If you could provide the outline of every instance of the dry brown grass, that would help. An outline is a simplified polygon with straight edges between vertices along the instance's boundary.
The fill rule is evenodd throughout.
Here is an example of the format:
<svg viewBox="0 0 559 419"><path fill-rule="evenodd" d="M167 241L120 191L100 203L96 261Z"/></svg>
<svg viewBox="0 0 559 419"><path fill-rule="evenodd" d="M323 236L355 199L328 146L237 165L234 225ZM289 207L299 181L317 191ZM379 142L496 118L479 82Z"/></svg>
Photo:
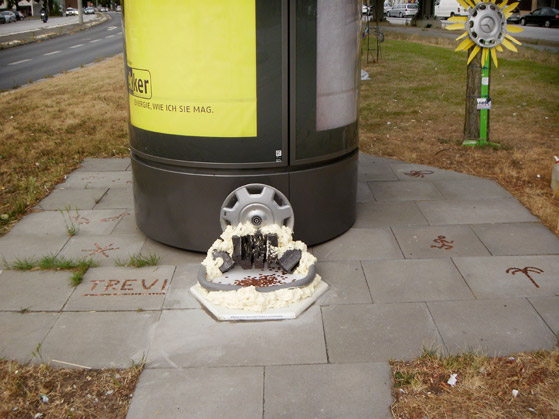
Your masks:
<svg viewBox="0 0 559 419"><path fill-rule="evenodd" d="M520 418L529 417L552 418L559 417L559 350L548 352L519 353L512 357L503 357L489 358L472 354L442 358L427 354L419 359L410 362L398 361L391 362L393 376L395 384L393 391L394 402L392 406L393 415L398 418ZM451 374L457 374L457 382L454 387L447 383ZM517 397L513 396L513 389L518 391Z"/></svg>
<svg viewBox="0 0 559 419"><path fill-rule="evenodd" d="M92 66L0 95L0 123L2 127L0 131L0 235L49 192L86 157L125 156L128 152L127 113L123 65L122 56Z"/></svg>
<svg viewBox="0 0 559 419"><path fill-rule="evenodd" d="M14 361L5 361L0 361L0 418L125 418L135 388L141 372L142 368L93 370L81 369L57 369L44 364L38 365L22 365Z"/></svg>
<svg viewBox="0 0 559 419"><path fill-rule="evenodd" d="M396 158L408 162L424 164L496 180L554 232L559 233L559 200L553 198L550 186L553 155L559 155L559 54L544 53L531 50L513 59L501 57L499 69L491 71L491 95L493 102L490 124L490 142L501 144L499 149L462 147L465 104L465 54L454 53L451 49L417 43L388 40L383 48L382 59L378 64L362 64L374 81L362 84L360 146L361 150L375 155Z"/></svg>

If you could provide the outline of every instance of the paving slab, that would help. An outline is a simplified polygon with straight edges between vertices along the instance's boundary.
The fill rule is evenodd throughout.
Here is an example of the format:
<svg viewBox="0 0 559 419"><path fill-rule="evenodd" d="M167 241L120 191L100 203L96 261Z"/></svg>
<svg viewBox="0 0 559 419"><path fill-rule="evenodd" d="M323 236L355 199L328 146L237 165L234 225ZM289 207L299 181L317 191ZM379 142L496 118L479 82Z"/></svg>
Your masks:
<svg viewBox="0 0 559 419"><path fill-rule="evenodd" d="M122 234L127 235L134 235L138 237L146 238L145 234L138 228L135 218L135 214L133 210L123 210L123 215L113 231L112 234L118 235Z"/></svg>
<svg viewBox="0 0 559 419"><path fill-rule="evenodd" d="M362 262L364 270L374 302L379 303L438 301L468 299L473 299L474 297L464 280L450 259L423 259L421 260L398 260L366 261Z"/></svg>
<svg viewBox="0 0 559 419"><path fill-rule="evenodd" d="M185 250L165 245L149 238L147 238L141 250L142 255L147 255L154 254L160 257L160 263L164 264L181 265L193 263L201 263L207 255L205 253L195 252Z"/></svg>
<svg viewBox="0 0 559 419"><path fill-rule="evenodd" d="M374 228L403 225L427 225L428 223L426 219L420 210L416 202L373 202L357 203L357 216L353 228Z"/></svg>
<svg viewBox="0 0 559 419"><path fill-rule="evenodd" d="M357 187L357 202L369 202L374 201L374 197L370 188L367 182L358 182Z"/></svg>
<svg viewBox="0 0 559 419"><path fill-rule="evenodd" d="M17 361L21 363L25 363L30 361L41 362L41 357L37 358L33 356L33 352L37 353L37 348L42 342L59 317L59 313L26 313L0 312L0 345L0 359L4 358Z"/></svg>
<svg viewBox="0 0 559 419"><path fill-rule="evenodd" d="M432 183L424 182L412 182L396 181L394 182L369 182L370 187L375 197L376 201L410 201L433 200L440 200L444 199L442 195Z"/></svg>
<svg viewBox="0 0 559 419"><path fill-rule="evenodd" d="M452 259L477 298L529 297L541 297L559 294L559 256L511 256L489 257L458 257Z"/></svg>
<svg viewBox="0 0 559 419"><path fill-rule="evenodd" d="M21 310L38 311L60 311L64 306L75 289L70 286L70 281L71 273L67 272L39 271L18 271L6 270L0 274L0 311L17 311Z"/></svg>
<svg viewBox="0 0 559 419"><path fill-rule="evenodd" d="M384 363L377 363L279 366L266 367L265 375L264 418L306 419L311 418L391 418L390 407L392 402L391 391L391 377L389 364Z"/></svg>
<svg viewBox="0 0 559 419"><path fill-rule="evenodd" d="M148 358L147 368L219 366L247 366L326 363L326 353L319 306L313 306L296 319L287 321L236 322L218 322L202 310L179 310L163 311Z"/></svg>
<svg viewBox="0 0 559 419"><path fill-rule="evenodd" d="M373 161L363 161L360 157L358 167L358 179L361 181L390 181L399 180L389 164L386 162L371 160Z"/></svg>
<svg viewBox="0 0 559 419"><path fill-rule="evenodd" d="M396 161L389 163L399 180L406 181L432 182L437 181L460 180L476 179L474 178L476 177L469 175L418 164L412 164Z"/></svg>
<svg viewBox="0 0 559 419"><path fill-rule="evenodd" d="M472 179L459 180L437 181L433 183L444 197L445 199L454 200L473 200L497 198L509 198L512 196L497 183L493 180L478 178L470 178Z"/></svg>
<svg viewBox="0 0 559 419"><path fill-rule="evenodd" d="M190 288L198 282L198 275L200 268L200 264L189 264L187 265L177 266L175 271L169 288L167 292L163 307L166 309L185 309L194 308L198 309L202 307L190 292Z"/></svg>
<svg viewBox="0 0 559 419"><path fill-rule="evenodd" d="M87 158L83 160L80 166L74 173L89 172L114 171L122 171L127 170L131 163L129 157L125 158Z"/></svg>
<svg viewBox="0 0 559 419"><path fill-rule="evenodd" d="M132 188L110 188L107 192L95 206L94 209L115 209L130 210L134 209L134 200L133 195Z"/></svg>
<svg viewBox="0 0 559 419"><path fill-rule="evenodd" d="M139 253L146 239L133 235L88 236L76 235L69 240L60 253L60 255L69 258L86 258L91 259L100 266L115 266L116 261L126 262L130 257Z"/></svg>
<svg viewBox="0 0 559 419"><path fill-rule="evenodd" d="M442 341L425 303L398 303L391 304L332 305L322 308L324 327L330 363L351 363L388 361L392 359L410 359L420 356L423 352L423 348L442 349Z"/></svg>
<svg viewBox="0 0 559 419"><path fill-rule="evenodd" d="M231 367L229 368L199 368L177 369L147 369L143 371L135 391L133 400L128 411L127 417L131 419L174 418L197 418L201 419L216 418L232 418L261 419L263 407L263 367Z"/></svg>
<svg viewBox="0 0 559 419"><path fill-rule="evenodd" d="M473 200L422 201L417 203L422 212L431 225L468 224L497 223L524 222L536 222L539 220L535 217L515 199L505 199Z"/></svg>
<svg viewBox="0 0 559 419"><path fill-rule="evenodd" d="M392 233L389 229L354 229L349 230L340 236L323 244L313 247L313 253L319 261L363 260L390 259L398 259L402 258L402 254Z"/></svg>
<svg viewBox="0 0 559 419"><path fill-rule="evenodd" d="M543 319L549 327L557 336L559 339L559 292L553 296L545 297L532 297L528 299L534 307L538 313Z"/></svg>
<svg viewBox="0 0 559 419"><path fill-rule="evenodd" d="M24 237L8 236L0 238L0 261L5 262L12 263L18 260L40 259L45 256L57 255L68 241L70 237L66 236L56 236L42 237L39 241L36 237L22 236Z"/></svg>
<svg viewBox="0 0 559 419"><path fill-rule="evenodd" d="M318 300L321 305L346 304L363 304L372 303L372 301L360 261L342 261L338 262L317 262L317 272L329 286L325 294Z"/></svg>
<svg viewBox="0 0 559 419"><path fill-rule="evenodd" d="M445 343L447 350L452 353L459 353L471 351L479 351L490 356L502 356L524 351L543 349L551 350L555 345L555 337L549 328L528 301L522 297L518 299L498 299L484 300L432 302L427 303L430 311Z"/></svg>
<svg viewBox="0 0 559 419"><path fill-rule="evenodd" d="M448 226L396 226L391 228L403 253L405 258L447 258L455 256L490 256L490 253L469 226L446 225Z"/></svg>
<svg viewBox="0 0 559 419"><path fill-rule="evenodd" d="M87 189L81 189L77 190L73 189L58 189L54 190L36 206L37 208L45 210L52 210L54 211L63 210L68 207L72 209L78 208L80 210L92 209L108 190L108 188L89 188Z"/></svg>
<svg viewBox="0 0 559 419"><path fill-rule="evenodd" d="M89 235L102 235L111 233L114 229L120 218L121 211L117 210L77 210L73 209L69 211L48 211L36 212L28 215L15 225L10 234L12 236L61 236L68 235L68 228L74 227L78 230L76 234Z"/></svg>
<svg viewBox="0 0 559 419"><path fill-rule="evenodd" d="M502 224L486 224L472 225L471 227L491 252L494 255L536 255L559 254L559 238L550 231L547 227L540 223L506 223Z"/></svg>
<svg viewBox="0 0 559 419"><path fill-rule="evenodd" d="M74 172L67 176L67 179L62 183L56 186L56 189L79 189L102 188L116 188L123 187L127 188L132 186L132 173L128 171L98 171L96 172Z"/></svg>
<svg viewBox="0 0 559 419"><path fill-rule="evenodd" d="M92 310L103 311L134 310L161 310L176 266L152 266L143 268L123 267L90 268L65 307L64 311L88 311Z"/></svg>
<svg viewBox="0 0 559 419"><path fill-rule="evenodd" d="M41 349L45 361L54 360L72 363L93 368L126 368L131 366L132 362L140 363L147 354L155 325L161 312L125 312L66 312L62 314L42 344Z"/></svg>

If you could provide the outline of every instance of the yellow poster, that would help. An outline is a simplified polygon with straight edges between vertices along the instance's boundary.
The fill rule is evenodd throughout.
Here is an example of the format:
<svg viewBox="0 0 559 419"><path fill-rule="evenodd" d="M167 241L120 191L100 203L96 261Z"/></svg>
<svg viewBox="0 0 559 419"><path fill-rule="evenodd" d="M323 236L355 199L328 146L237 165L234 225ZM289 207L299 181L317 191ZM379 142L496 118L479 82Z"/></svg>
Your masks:
<svg viewBox="0 0 559 419"><path fill-rule="evenodd" d="M129 98L131 124L136 127L155 132L188 136L217 137L255 137L257 133L256 48L255 0L166 0L162 1L144 0L124 0L124 16L127 69L126 74Z"/></svg>

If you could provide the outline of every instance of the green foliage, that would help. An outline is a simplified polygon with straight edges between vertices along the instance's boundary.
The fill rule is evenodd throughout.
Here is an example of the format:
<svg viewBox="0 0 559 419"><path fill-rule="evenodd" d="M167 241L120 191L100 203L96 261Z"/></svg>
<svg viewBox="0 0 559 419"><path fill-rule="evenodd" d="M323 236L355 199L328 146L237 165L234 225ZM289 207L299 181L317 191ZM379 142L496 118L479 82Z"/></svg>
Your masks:
<svg viewBox="0 0 559 419"><path fill-rule="evenodd" d="M149 266L157 266L161 258L154 253L144 257L140 252L139 254L131 256L127 261L123 261L119 259L116 260L115 263L116 266L125 267L135 267L137 268Z"/></svg>

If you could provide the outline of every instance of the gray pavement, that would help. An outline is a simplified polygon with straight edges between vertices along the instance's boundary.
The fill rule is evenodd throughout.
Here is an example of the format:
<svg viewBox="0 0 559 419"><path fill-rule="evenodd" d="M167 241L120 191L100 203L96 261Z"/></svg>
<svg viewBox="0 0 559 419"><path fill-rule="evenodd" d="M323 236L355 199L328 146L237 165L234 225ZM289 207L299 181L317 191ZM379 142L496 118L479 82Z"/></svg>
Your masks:
<svg viewBox="0 0 559 419"><path fill-rule="evenodd" d="M20 272L0 267L0 356L21 361L50 362L55 366L124 367L147 361L130 408L128 418L177 417L285 418L334 417L361 418L390 417L391 391L389 359L414 359L427 347L447 354L478 350L490 355L506 355L519 351L555 348L559 331L559 239L495 182L453 172L360 154L357 219L353 228L338 238L311 248L318 259L318 272L329 285L328 291L296 320L256 322L220 322L213 319L187 291L194 284L203 255L168 247L145 237L135 224L129 159L88 159L6 235L0 239L0 254L8 263L52 254L70 258L91 257L100 264L86 273L82 284L71 288L68 273L44 271ZM142 268L115 267L115 261L139 253L161 257L159 266ZM70 221L80 229L75 236L69 238L66 229Z"/></svg>

